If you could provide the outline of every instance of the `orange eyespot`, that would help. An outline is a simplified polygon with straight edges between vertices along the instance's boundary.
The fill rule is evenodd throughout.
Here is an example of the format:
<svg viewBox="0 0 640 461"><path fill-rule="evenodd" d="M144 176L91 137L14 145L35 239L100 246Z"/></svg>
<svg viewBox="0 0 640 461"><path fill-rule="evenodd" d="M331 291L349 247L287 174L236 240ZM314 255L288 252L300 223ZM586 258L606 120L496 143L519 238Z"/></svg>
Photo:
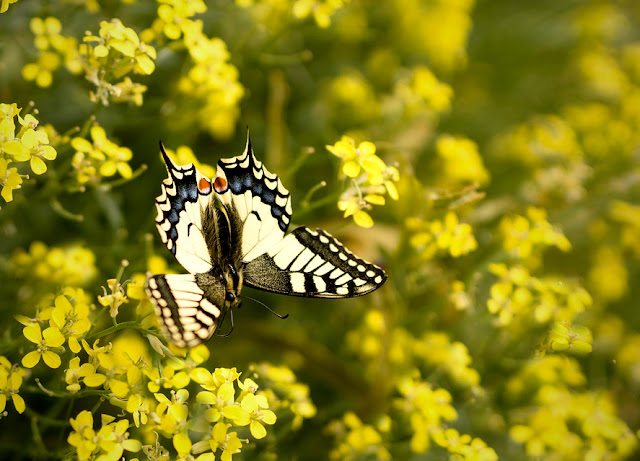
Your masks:
<svg viewBox="0 0 640 461"><path fill-rule="evenodd" d="M217 177L214 182L214 188L217 193L223 193L228 189L228 185L227 181L223 178L221 177Z"/></svg>
<svg viewBox="0 0 640 461"><path fill-rule="evenodd" d="M199 181L198 186L199 191L203 194L207 194L211 192L211 184L207 179L203 178L202 177Z"/></svg>

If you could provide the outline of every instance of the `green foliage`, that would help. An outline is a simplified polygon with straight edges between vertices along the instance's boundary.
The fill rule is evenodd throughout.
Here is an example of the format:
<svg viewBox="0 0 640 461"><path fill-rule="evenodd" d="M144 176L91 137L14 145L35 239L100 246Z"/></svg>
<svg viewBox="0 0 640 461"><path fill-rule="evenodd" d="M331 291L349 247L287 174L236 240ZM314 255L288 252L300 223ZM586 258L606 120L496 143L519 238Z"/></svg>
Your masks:
<svg viewBox="0 0 640 461"><path fill-rule="evenodd" d="M453 0L224 0L207 4L200 0L4 0L0 1L0 307L6 320L0 333L0 453L10 459L153 460L310 459L600 460L638 457L640 426L640 161L640 8L633 1L532 2ZM241 154L248 125L256 154L292 193L295 223L326 228L359 255L383 265L389 276L386 286L366 297L336 301L281 297L245 289L243 308L235 313L235 333L186 351L167 344L142 288L147 274L183 272L156 237L154 200L166 175L156 147L160 138L179 164L191 163L211 178L218 158ZM291 317L282 322L251 302L250 296Z"/></svg>

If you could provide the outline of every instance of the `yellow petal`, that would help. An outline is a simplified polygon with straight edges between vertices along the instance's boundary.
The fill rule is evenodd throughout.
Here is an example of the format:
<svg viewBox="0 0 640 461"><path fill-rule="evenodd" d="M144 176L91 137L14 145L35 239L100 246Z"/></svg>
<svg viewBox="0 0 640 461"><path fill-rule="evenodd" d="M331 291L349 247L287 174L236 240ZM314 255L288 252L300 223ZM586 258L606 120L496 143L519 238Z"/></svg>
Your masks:
<svg viewBox="0 0 640 461"><path fill-rule="evenodd" d="M39 363L41 355L38 351L32 351L25 355L22 360L22 365L27 368L33 368Z"/></svg>
<svg viewBox="0 0 640 461"><path fill-rule="evenodd" d="M47 366L54 369L58 368L61 364L61 360L59 356L55 353L51 351L45 351L42 355L44 361Z"/></svg>
<svg viewBox="0 0 640 461"><path fill-rule="evenodd" d="M12 396L12 400L15 408L18 413L22 414L25 410L26 407L24 399L19 395L17 394L13 394Z"/></svg>
<svg viewBox="0 0 640 461"><path fill-rule="evenodd" d="M364 211L360 210L358 210L358 211L354 213L353 217L356 224L361 227L368 228L372 227L374 223L372 218L371 218L369 214Z"/></svg>
<svg viewBox="0 0 640 461"><path fill-rule="evenodd" d="M343 164L342 170L345 175L349 177L354 178L358 176L360 172L360 167L356 162L352 161L349 161Z"/></svg>
<svg viewBox="0 0 640 461"><path fill-rule="evenodd" d="M79 342L78 342L77 338L73 337L69 337L68 340L68 344L71 351L76 354L80 352L81 351L81 347Z"/></svg>
<svg viewBox="0 0 640 461"><path fill-rule="evenodd" d="M267 433L267 432L263 425L260 423L256 421L252 421L250 424L250 430L253 437L257 439L261 439L265 437Z"/></svg>
<svg viewBox="0 0 640 461"><path fill-rule="evenodd" d="M109 53L109 51L107 47L101 44L95 47L93 51L94 51L94 55L97 57L106 57Z"/></svg>
<svg viewBox="0 0 640 461"><path fill-rule="evenodd" d="M36 156L35 156L31 158L30 165L32 170L35 174L40 175L47 171L47 167L44 161L40 158Z"/></svg>
<svg viewBox="0 0 640 461"><path fill-rule="evenodd" d="M52 327L48 327L50 328L45 329L42 335L43 335L45 344L50 347L59 347L63 345L65 341L64 335L60 331L58 328Z"/></svg>
<svg viewBox="0 0 640 461"><path fill-rule="evenodd" d="M42 340L42 335L40 325L36 323L26 326L23 330L23 335L30 341L34 343L39 344Z"/></svg>
<svg viewBox="0 0 640 461"><path fill-rule="evenodd" d="M175 448L179 455L186 455L191 451L192 443L190 439L187 434L183 433L179 433L173 436L173 444Z"/></svg>
<svg viewBox="0 0 640 461"><path fill-rule="evenodd" d="M84 378L84 384L89 387L97 387L105 383L106 381L106 376L101 374L93 374Z"/></svg>

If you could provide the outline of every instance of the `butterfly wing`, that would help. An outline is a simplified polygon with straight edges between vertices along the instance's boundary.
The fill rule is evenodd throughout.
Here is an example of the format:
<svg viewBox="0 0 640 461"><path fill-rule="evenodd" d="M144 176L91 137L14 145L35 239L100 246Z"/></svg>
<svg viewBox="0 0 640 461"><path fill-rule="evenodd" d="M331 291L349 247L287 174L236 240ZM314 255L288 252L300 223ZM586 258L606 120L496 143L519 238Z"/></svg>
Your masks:
<svg viewBox="0 0 640 461"><path fill-rule="evenodd" d="M282 241L289 225L292 213L290 193L282 184L277 176L269 172L261 162L257 161L252 150L249 137L243 155L231 158L219 160L214 188L223 203L234 210L242 224L242 260L248 262L265 253L268 249Z"/></svg>
<svg viewBox="0 0 640 461"><path fill-rule="evenodd" d="M217 287L210 284L213 279L201 274L177 274L165 275L159 274L149 278L145 287L148 295L155 307L156 313L161 320L164 332L175 344L181 347L192 347L210 338L215 331L224 312L224 288L220 281Z"/></svg>
<svg viewBox="0 0 640 461"><path fill-rule="evenodd" d="M388 277L381 268L357 257L327 232L321 229L312 230L302 226L297 228L278 243L256 258L246 264L244 271L244 285L272 292L296 296L326 298L344 298L364 295L380 287Z"/></svg>
<svg viewBox="0 0 640 461"><path fill-rule="evenodd" d="M161 195L156 198L157 215L156 224L162 240L181 265L188 271L192 273L206 273L212 268L211 256L204 236L202 222L202 212L211 201L212 188L210 182L191 164L176 166L160 144L161 151L168 171L168 178L163 181Z"/></svg>

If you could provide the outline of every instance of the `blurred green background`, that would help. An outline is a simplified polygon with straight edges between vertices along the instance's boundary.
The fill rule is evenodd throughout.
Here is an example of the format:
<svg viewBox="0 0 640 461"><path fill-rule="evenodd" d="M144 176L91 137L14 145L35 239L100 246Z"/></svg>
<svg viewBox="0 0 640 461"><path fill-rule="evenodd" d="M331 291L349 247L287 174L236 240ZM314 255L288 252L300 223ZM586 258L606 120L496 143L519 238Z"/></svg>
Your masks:
<svg viewBox="0 0 640 461"><path fill-rule="evenodd" d="M160 1L3 0L0 18L0 136L0 307L4 314L0 351L10 362L7 373L24 375L21 389L28 411L18 415L9 403L1 422L0 449L16 459L75 457L76 452L66 444L69 419L101 397L110 399L109 385L82 400L66 394L69 406L56 405L35 383L36 378L64 395L66 362L75 355L67 348L60 368L16 366L33 347L12 316L34 317L67 287L82 288L95 306L89 317L98 331L111 325L97 297L111 278L139 280L147 270L184 272L161 244L154 225L156 197L167 172L157 152L159 139L185 164L197 160L210 176L218 159L241 154L249 128L255 153L292 193L294 225L325 228L358 255L383 266L390 278L381 289L361 299L308 300L243 290L289 318L283 322L248 298L235 314L235 330L228 338L212 337L207 368L234 367L251 377L258 364L286 367L307 387L316 411L305 413L302 425L291 421L298 414L282 395L277 421L262 441L245 443L238 459L533 459L566 460L631 459L637 456L640 424L640 264L640 4L634 1L312 0ZM149 318L141 320L149 301L132 298L120 307L118 321L137 321L154 331ZM372 141L385 169L373 174L359 145ZM327 151L346 135L353 141L351 154L335 155ZM152 445L154 426L134 428L130 436ZM0 374L0 390L9 400L18 391ZM366 230L355 217L362 211L374 221ZM277 394L276 380L260 382L260 371L255 382ZM115 415L121 411L105 402L100 412ZM176 457L169 433L161 443ZM19 447L33 439L35 448L22 454ZM358 175L348 175L348 161L358 164ZM27 143L29 129L41 135ZM115 341L124 329L102 341Z"/></svg>

